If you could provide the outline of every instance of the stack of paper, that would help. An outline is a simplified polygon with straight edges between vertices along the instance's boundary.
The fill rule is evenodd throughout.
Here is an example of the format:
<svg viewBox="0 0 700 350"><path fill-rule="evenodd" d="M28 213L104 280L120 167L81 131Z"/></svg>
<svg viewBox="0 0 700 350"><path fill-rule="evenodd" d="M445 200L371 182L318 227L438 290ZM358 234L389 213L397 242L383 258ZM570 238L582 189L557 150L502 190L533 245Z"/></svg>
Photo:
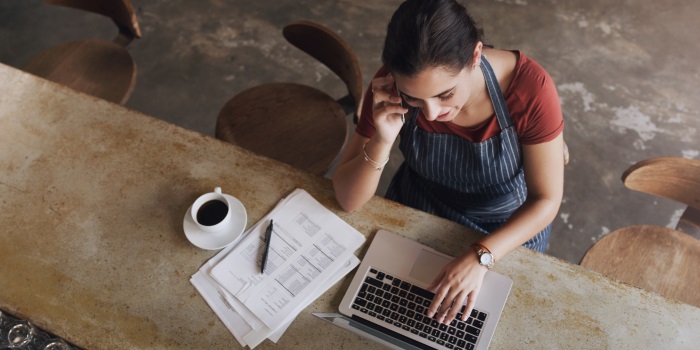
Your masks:
<svg viewBox="0 0 700 350"><path fill-rule="evenodd" d="M359 264L359 259L353 254L365 240L364 236L314 199L305 190L297 189L280 203L265 217L248 230L236 243L224 249L205 264L190 278L192 283L242 346L253 348L268 338L276 343L298 313ZM261 274L261 261L265 245L263 234L271 219L275 220L265 274Z"/></svg>

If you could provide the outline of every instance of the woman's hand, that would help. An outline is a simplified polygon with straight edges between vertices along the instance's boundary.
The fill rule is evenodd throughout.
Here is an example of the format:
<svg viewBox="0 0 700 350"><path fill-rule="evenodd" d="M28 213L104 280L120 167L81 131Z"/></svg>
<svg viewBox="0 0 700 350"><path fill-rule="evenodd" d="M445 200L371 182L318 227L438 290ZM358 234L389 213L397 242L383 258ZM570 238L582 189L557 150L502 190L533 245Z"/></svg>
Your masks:
<svg viewBox="0 0 700 350"><path fill-rule="evenodd" d="M384 77L378 77L372 80L371 87L373 94L373 103L372 107L376 133L374 137L379 139L375 140L385 144L393 144L397 137L403 124L402 115L409 111L401 105L402 100L395 87L394 75L390 74Z"/></svg>
<svg viewBox="0 0 700 350"><path fill-rule="evenodd" d="M457 315L462 309L462 305L466 303L462 319L464 321L468 318L473 308L481 287L487 268L478 263L477 254L471 249L465 254L456 258L445 266L437 277L427 289L435 292L435 296L426 314L430 317L434 317L437 321L448 325Z"/></svg>

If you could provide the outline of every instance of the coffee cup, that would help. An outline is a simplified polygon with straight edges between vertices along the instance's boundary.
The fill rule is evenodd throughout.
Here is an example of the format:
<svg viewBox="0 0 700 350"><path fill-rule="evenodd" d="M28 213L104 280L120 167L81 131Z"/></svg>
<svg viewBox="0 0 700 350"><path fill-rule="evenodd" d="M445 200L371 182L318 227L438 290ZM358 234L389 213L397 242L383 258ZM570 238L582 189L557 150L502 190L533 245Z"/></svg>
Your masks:
<svg viewBox="0 0 700 350"><path fill-rule="evenodd" d="M225 229L230 225L232 216L231 210L232 204L227 197L223 195L220 187L216 187L213 192L206 193L202 195L196 200L192 206L191 215L193 222L202 230L208 232L219 232Z"/></svg>

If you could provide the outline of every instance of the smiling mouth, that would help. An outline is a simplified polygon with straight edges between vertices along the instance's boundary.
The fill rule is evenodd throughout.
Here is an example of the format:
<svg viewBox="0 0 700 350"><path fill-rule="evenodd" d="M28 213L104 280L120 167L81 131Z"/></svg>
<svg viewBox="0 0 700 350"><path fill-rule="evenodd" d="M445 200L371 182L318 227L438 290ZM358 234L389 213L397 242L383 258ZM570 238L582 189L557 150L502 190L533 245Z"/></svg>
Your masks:
<svg viewBox="0 0 700 350"><path fill-rule="evenodd" d="M449 112L449 111L445 113L440 115L437 117L435 118L439 120L440 119L444 119L448 117L449 117L449 116L451 112Z"/></svg>

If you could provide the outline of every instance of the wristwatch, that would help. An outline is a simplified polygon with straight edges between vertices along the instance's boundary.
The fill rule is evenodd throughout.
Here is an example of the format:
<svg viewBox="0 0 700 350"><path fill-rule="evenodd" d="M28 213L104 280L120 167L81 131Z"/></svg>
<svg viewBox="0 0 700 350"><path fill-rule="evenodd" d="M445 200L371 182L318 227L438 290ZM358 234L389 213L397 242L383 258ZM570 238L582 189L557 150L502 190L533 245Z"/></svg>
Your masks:
<svg viewBox="0 0 700 350"><path fill-rule="evenodd" d="M486 246L476 243L471 246L475 251L477 253L477 257L480 264L490 269L494 266L495 260L494 256Z"/></svg>

